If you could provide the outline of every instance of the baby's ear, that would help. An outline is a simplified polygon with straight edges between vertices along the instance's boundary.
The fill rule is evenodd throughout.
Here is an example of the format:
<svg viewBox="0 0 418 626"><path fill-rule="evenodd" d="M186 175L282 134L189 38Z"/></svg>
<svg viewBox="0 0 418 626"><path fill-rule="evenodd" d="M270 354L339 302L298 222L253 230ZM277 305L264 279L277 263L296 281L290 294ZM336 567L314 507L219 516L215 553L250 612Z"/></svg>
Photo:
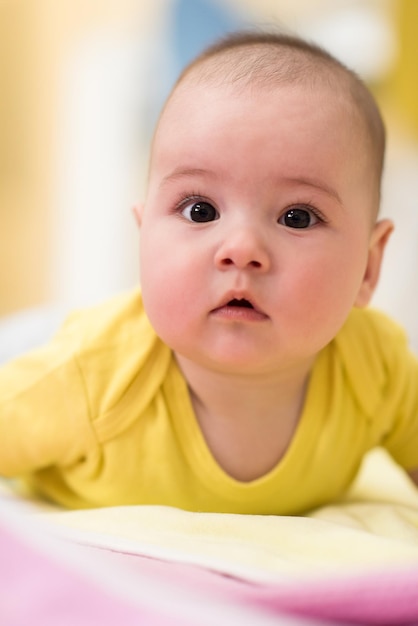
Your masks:
<svg viewBox="0 0 418 626"><path fill-rule="evenodd" d="M364 307L368 305L376 288L379 278L385 247L394 228L393 222L387 218L376 223L373 229L370 240L368 259L365 274L354 304L358 307Z"/></svg>
<svg viewBox="0 0 418 626"><path fill-rule="evenodd" d="M144 207L144 203L139 203L132 208L132 209L135 219L137 223L138 227L141 227L142 221L142 216Z"/></svg>

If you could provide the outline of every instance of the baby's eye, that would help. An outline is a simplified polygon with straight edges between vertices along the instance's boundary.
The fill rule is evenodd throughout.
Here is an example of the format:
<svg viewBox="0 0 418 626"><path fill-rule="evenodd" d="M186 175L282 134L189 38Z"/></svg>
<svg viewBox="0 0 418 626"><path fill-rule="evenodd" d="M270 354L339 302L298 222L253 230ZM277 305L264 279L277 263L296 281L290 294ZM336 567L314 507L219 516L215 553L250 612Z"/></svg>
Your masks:
<svg viewBox="0 0 418 626"><path fill-rule="evenodd" d="M209 203L204 201L200 201L192 204L188 204L181 212L184 217L189 220L195 222L208 222L213 221L219 218L219 214L217 210Z"/></svg>
<svg viewBox="0 0 418 626"><path fill-rule="evenodd" d="M297 207L287 210L278 220L279 224L284 225L290 228L299 229L305 229L311 227L320 221L319 217L310 209L303 207Z"/></svg>

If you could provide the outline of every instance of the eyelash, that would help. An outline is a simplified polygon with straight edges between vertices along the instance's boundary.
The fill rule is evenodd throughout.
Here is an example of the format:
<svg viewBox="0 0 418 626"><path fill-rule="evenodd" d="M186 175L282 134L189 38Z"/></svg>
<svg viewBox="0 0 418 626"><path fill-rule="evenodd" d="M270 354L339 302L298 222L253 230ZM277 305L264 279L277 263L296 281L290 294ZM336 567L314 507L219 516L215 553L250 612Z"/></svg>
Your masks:
<svg viewBox="0 0 418 626"><path fill-rule="evenodd" d="M206 202L216 207L211 200L198 192L193 192L186 195L180 194L174 203L173 212L178 215L189 203ZM322 212L311 202L300 202L302 203L294 202L282 211L277 221L289 211L293 209L304 209L312 213L320 223L327 224L328 220L324 216Z"/></svg>
<svg viewBox="0 0 418 626"><path fill-rule="evenodd" d="M207 202L213 205L213 202L201 194L194 192L186 195L182 194L175 200L173 210L174 213L178 213L182 211L185 207L191 203L203 202Z"/></svg>
<svg viewBox="0 0 418 626"><path fill-rule="evenodd" d="M320 222L325 224L329 222L328 221L320 210L316 208L316 207L312 202L306 203L304 202L300 203L294 202L290 206L285 208L281 215L285 214L289 211L296 208L299 209L303 209L308 211L314 215L318 220Z"/></svg>

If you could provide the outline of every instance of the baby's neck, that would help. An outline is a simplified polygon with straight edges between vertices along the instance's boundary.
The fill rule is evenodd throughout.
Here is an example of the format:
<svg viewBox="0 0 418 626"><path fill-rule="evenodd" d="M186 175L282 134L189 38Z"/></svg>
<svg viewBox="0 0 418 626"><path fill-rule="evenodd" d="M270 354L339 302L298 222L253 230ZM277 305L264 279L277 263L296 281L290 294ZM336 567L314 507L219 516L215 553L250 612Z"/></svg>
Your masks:
<svg viewBox="0 0 418 626"><path fill-rule="evenodd" d="M259 478L275 467L285 453L293 437L302 411L312 364L307 364L305 368L295 371L284 372L269 377L264 375L257 378L230 376L202 368L177 355L177 361L188 383L192 404L203 435L213 456L226 473L238 480L246 482Z"/></svg>

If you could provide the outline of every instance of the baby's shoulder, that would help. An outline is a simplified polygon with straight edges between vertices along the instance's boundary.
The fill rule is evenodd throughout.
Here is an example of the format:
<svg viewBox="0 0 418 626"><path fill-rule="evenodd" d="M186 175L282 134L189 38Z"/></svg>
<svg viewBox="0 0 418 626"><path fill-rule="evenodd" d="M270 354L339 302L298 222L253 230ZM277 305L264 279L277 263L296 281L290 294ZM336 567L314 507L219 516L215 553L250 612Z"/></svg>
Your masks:
<svg viewBox="0 0 418 626"><path fill-rule="evenodd" d="M108 344L112 345L125 342L131 342L140 337L144 338L154 334L143 307L141 294L139 289L119 294L91 307L73 311L67 318L55 337L56 340L69 341L77 351L97 348Z"/></svg>
<svg viewBox="0 0 418 626"><path fill-rule="evenodd" d="M373 354L380 360L387 358L397 351L404 351L408 346L408 339L404 328L397 322L382 311L369 307L371 308L356 308L352 310L346 322L339 333L336 338L337 343L345 352L352 353L357 356L363 355L370 359Z"/></svg>
<svg viewBox="0 0 418 626"><path fill-rule="evenodd" d="M358 317L363 323L374 329L374 332L381 333L387 336L391 336L394 338L406 338L406 333L403 326L393 318L386 313L378 309L371 307L355 309L352 312L353 315Z"/></svg>
<svg viewBox="0 0 418 626"><path fill-rule="evenodd" d="M348 385L359 401L368 415L372 418L381 399L386 392L396 386L402 385L405 379L410 379L412 370L416 371L416 359L409 349L406 333L400 325L384 313L372 308L353 309L344 325L336 337L333 343L336 354L345 372L345 379Z"/></svg>

